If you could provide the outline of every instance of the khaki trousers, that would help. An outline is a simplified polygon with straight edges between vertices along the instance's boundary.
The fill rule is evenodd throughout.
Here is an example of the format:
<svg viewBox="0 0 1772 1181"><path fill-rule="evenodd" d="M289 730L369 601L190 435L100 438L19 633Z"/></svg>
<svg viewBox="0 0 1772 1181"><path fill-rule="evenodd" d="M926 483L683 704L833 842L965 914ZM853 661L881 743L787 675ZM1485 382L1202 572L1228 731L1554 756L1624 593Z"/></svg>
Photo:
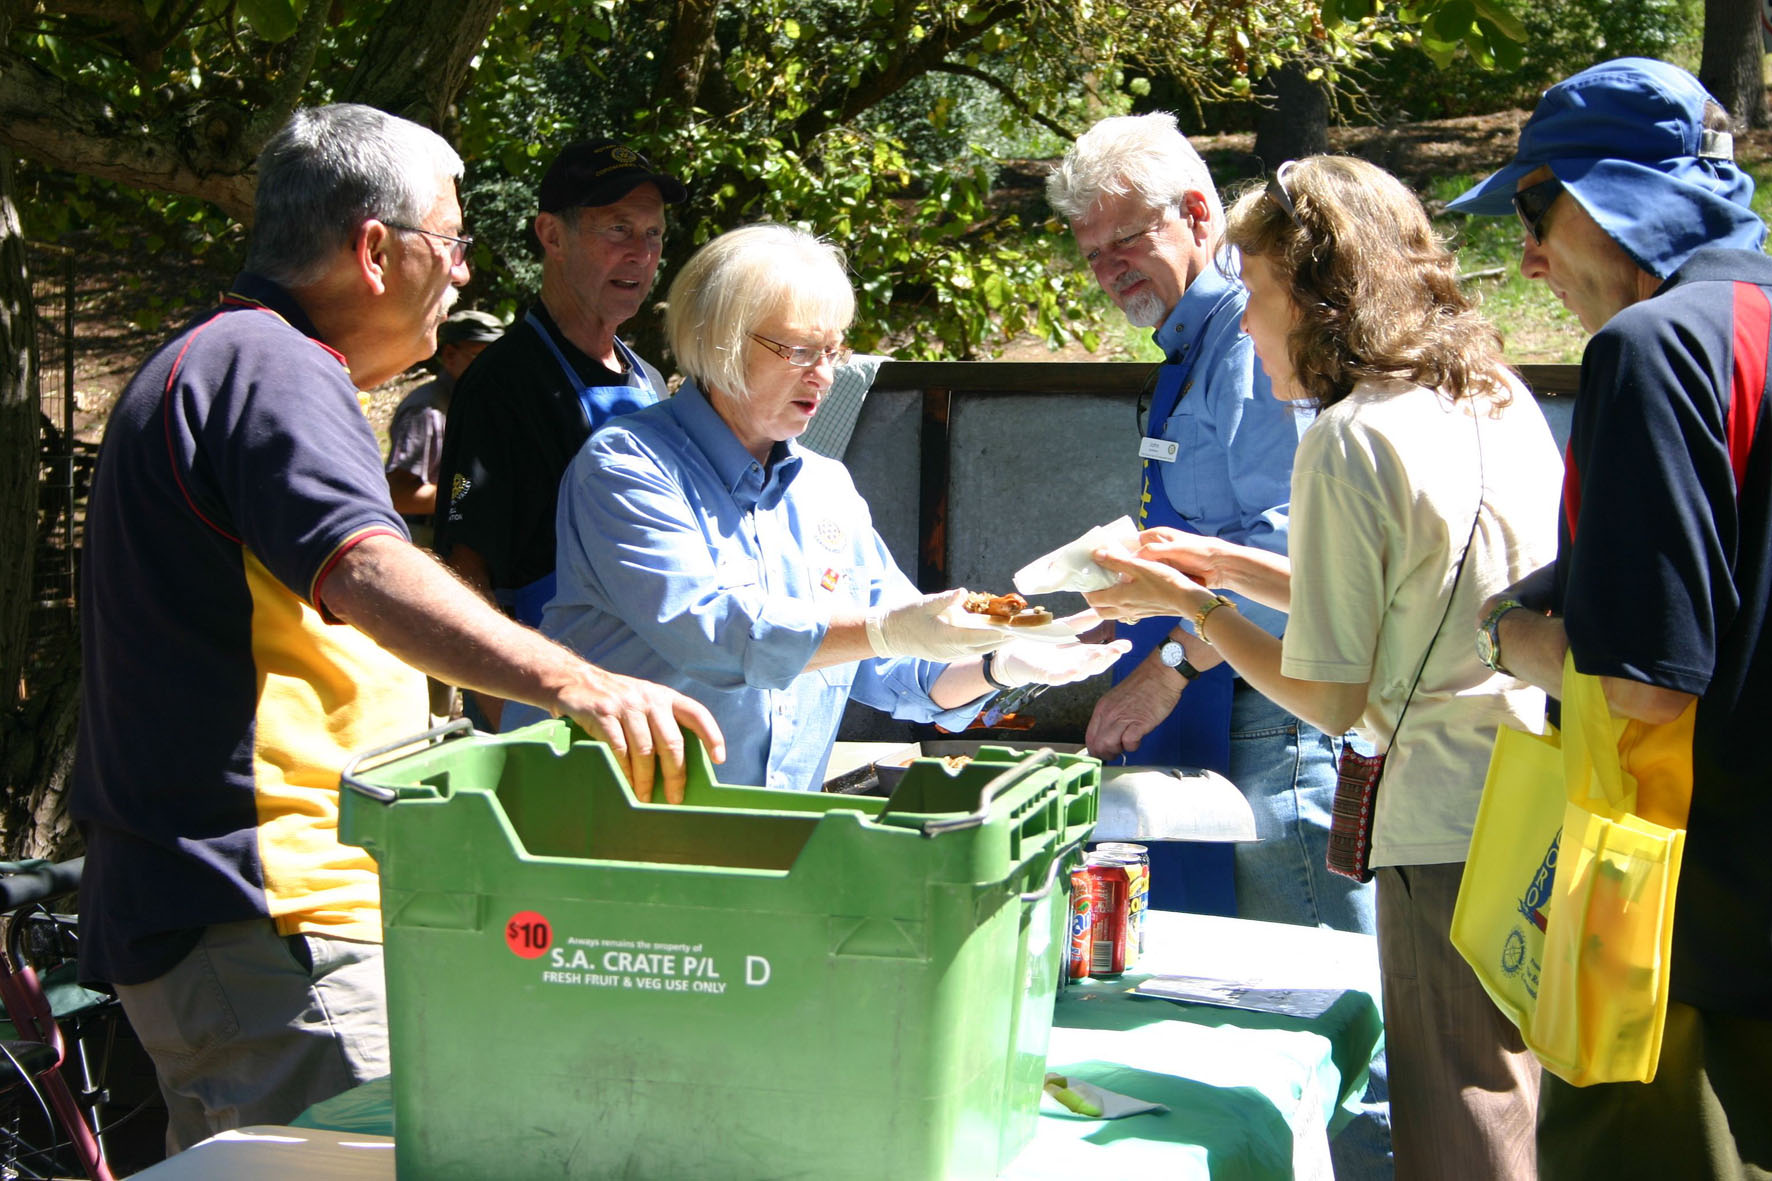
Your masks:
<svg viewBox="0 0 1772 1181"><path fill-rule="evenodd" d="M195 948L166 974L145 984L116 987L127 1017L153 1061L169 1113L167 1153L176 1153L220 1131L257 1124L287 1124L310 1105L389 1072L381 945L302 935L280 937L269 919L208 926Z"/></svg>
<svg viewBox="0 0 1772 1181"><path fill-rule="evenodd" d="M1496 1008L1448 937L1463 863L1378 868L1378 931L1395 1170L1397 1181L1441 1181L1449 1179L1532 1181L1536 1176L1534 1143L1539 1067L1510 1021Z"/></svg>

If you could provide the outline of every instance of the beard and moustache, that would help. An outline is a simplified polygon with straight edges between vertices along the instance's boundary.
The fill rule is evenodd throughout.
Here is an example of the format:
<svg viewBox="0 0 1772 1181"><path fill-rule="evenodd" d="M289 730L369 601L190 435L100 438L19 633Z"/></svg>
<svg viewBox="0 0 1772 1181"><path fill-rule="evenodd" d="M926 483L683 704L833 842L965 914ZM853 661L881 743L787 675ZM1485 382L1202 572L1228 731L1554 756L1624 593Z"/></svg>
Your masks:
<svg viewBox="0 0 1772 1181"><path fill-rule="evenodd" d="M1122 305L1122 309L1129 322L1136 327L1149 328L1159 327L1166 318L1168 309L1164 307L1159 296L1147 289L1132 296ZM1146 279L1141 271L1129 271L1117 282L1117 292Z"/></svg>

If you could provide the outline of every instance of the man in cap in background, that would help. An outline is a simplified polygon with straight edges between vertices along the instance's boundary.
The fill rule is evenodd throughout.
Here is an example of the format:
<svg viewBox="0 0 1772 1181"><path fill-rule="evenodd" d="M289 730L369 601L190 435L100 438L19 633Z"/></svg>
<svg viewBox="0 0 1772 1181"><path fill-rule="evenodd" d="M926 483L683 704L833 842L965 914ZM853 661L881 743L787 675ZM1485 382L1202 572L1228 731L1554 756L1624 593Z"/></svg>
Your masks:
<svg viewBox="0 0 1772 1181"><path fill-rule="evenodd" d="M1546 1072L1540 1096L1538 1155L1543 1178L1612 1176L1761 1177L1772 1175L1772 1126L1764 1091L1772 1060L1772 870L1763 842L1772 828L1772 766L1762 731L1772 711L1772 640L1766 625L1772 590L1772 432L1764 428L1772 302L1772 263L1762 251L1766 228L1749 207L1754 182L1733 160L1727 114L1686 71L1648 59L1619 59L1587 69L1548 90L1524 128L1515 161L1451 203L1454 211L1519 216L1525 228L1521 271L1546 283L1590 333L1568 447L1557 561L1484 605L1478 651L1488 665L1559 694L1567 652L1579 671L1599 677L1614 716L1632 720L1619 747L1644 804L1690 788L1691 802L1673 938L1671 991L1658 1070L1653 1082L1574 1087ZM1683 754L1654 766L1632 764L1653 726Z"/></svg>
<svg viewBox="0 0 1772 1181"><path fill-rule="evenodd" d="M434 357L439 375L410 392L395 409L388 428L389 448L385 469L394 506L406 522L414 544L429 547L432 535L431 520L435 508L446 418L457 379L487 345L503 336L504 324L489 313L465 309L451 314L437 330L438 350Z"/></svg>
<svg viewBox="0 0 1772 1181"><path fill-rule="evenodd" d="M567 465L591 433L610 418L656 402L668 392L660 374L617 337L618 328L636 314L650 291L660 262L666 205L681 203L688 194L680 182L653 169L645 157L615 140L599 139L576 142L561 152L543 177L533 229L543 255L540 298L503 339L488 348L456 388L443 447L442 494L434 540L437 551L463 578L521 622L534 626L554 589L555 511L559 483ZM503 703L482 695L470 699L469 715L486 728L496 729Z"/></svg>

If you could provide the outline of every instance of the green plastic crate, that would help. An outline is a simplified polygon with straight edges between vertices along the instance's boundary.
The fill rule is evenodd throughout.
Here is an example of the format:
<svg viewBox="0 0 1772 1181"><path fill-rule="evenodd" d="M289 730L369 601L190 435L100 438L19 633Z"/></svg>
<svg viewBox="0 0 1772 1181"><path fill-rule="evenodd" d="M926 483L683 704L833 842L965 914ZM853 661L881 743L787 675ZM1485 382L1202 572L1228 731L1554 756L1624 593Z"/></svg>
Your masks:
<svg viewBox="0 0 1772 1181"><path fill-rule="evenodd" d="M720 786L697 746L683 806L636 803L604 746L552 721L506 735L461 737L344 778L341 836L375 855L381 874L399 1175L431 1181L489 1178L993 1178L1032 1135L1067 925L1069 875L1095 819L1100 764L1083 756L987 749L955 774L933 759L916 765L889 800Z"/></svg>

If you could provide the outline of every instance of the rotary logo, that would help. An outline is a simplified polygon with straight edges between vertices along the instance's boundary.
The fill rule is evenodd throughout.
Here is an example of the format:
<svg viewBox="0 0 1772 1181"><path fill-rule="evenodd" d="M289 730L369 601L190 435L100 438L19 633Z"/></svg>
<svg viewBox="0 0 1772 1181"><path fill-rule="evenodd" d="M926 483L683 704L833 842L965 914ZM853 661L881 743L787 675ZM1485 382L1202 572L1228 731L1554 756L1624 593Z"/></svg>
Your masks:
<svg viewBox="0 0 1772 1181"><path fill-rule="evenodd" d="M630 165L636 164L640 158L634 150L625 146L616 146L612 152L613 157L619 164Z"/></svg>
<svg viewBox="0 0 1772 1181"><path fill-rule="evenodd" d="M1504 942L1501 959L1501 967L1504 973L1510 976L1515 975L1523 965L1525 957L1525 940L1521 930L1516 927L1509 931Z"/></svg>
<svg viewBox="0 0 1772 1181"><path fill-rule="evenodd" d="M835 551L839 550L843 544L845 533L842 525L835 518L825 518L818 523L815 529L815 536L818 543L828 550Z"/></svg>

